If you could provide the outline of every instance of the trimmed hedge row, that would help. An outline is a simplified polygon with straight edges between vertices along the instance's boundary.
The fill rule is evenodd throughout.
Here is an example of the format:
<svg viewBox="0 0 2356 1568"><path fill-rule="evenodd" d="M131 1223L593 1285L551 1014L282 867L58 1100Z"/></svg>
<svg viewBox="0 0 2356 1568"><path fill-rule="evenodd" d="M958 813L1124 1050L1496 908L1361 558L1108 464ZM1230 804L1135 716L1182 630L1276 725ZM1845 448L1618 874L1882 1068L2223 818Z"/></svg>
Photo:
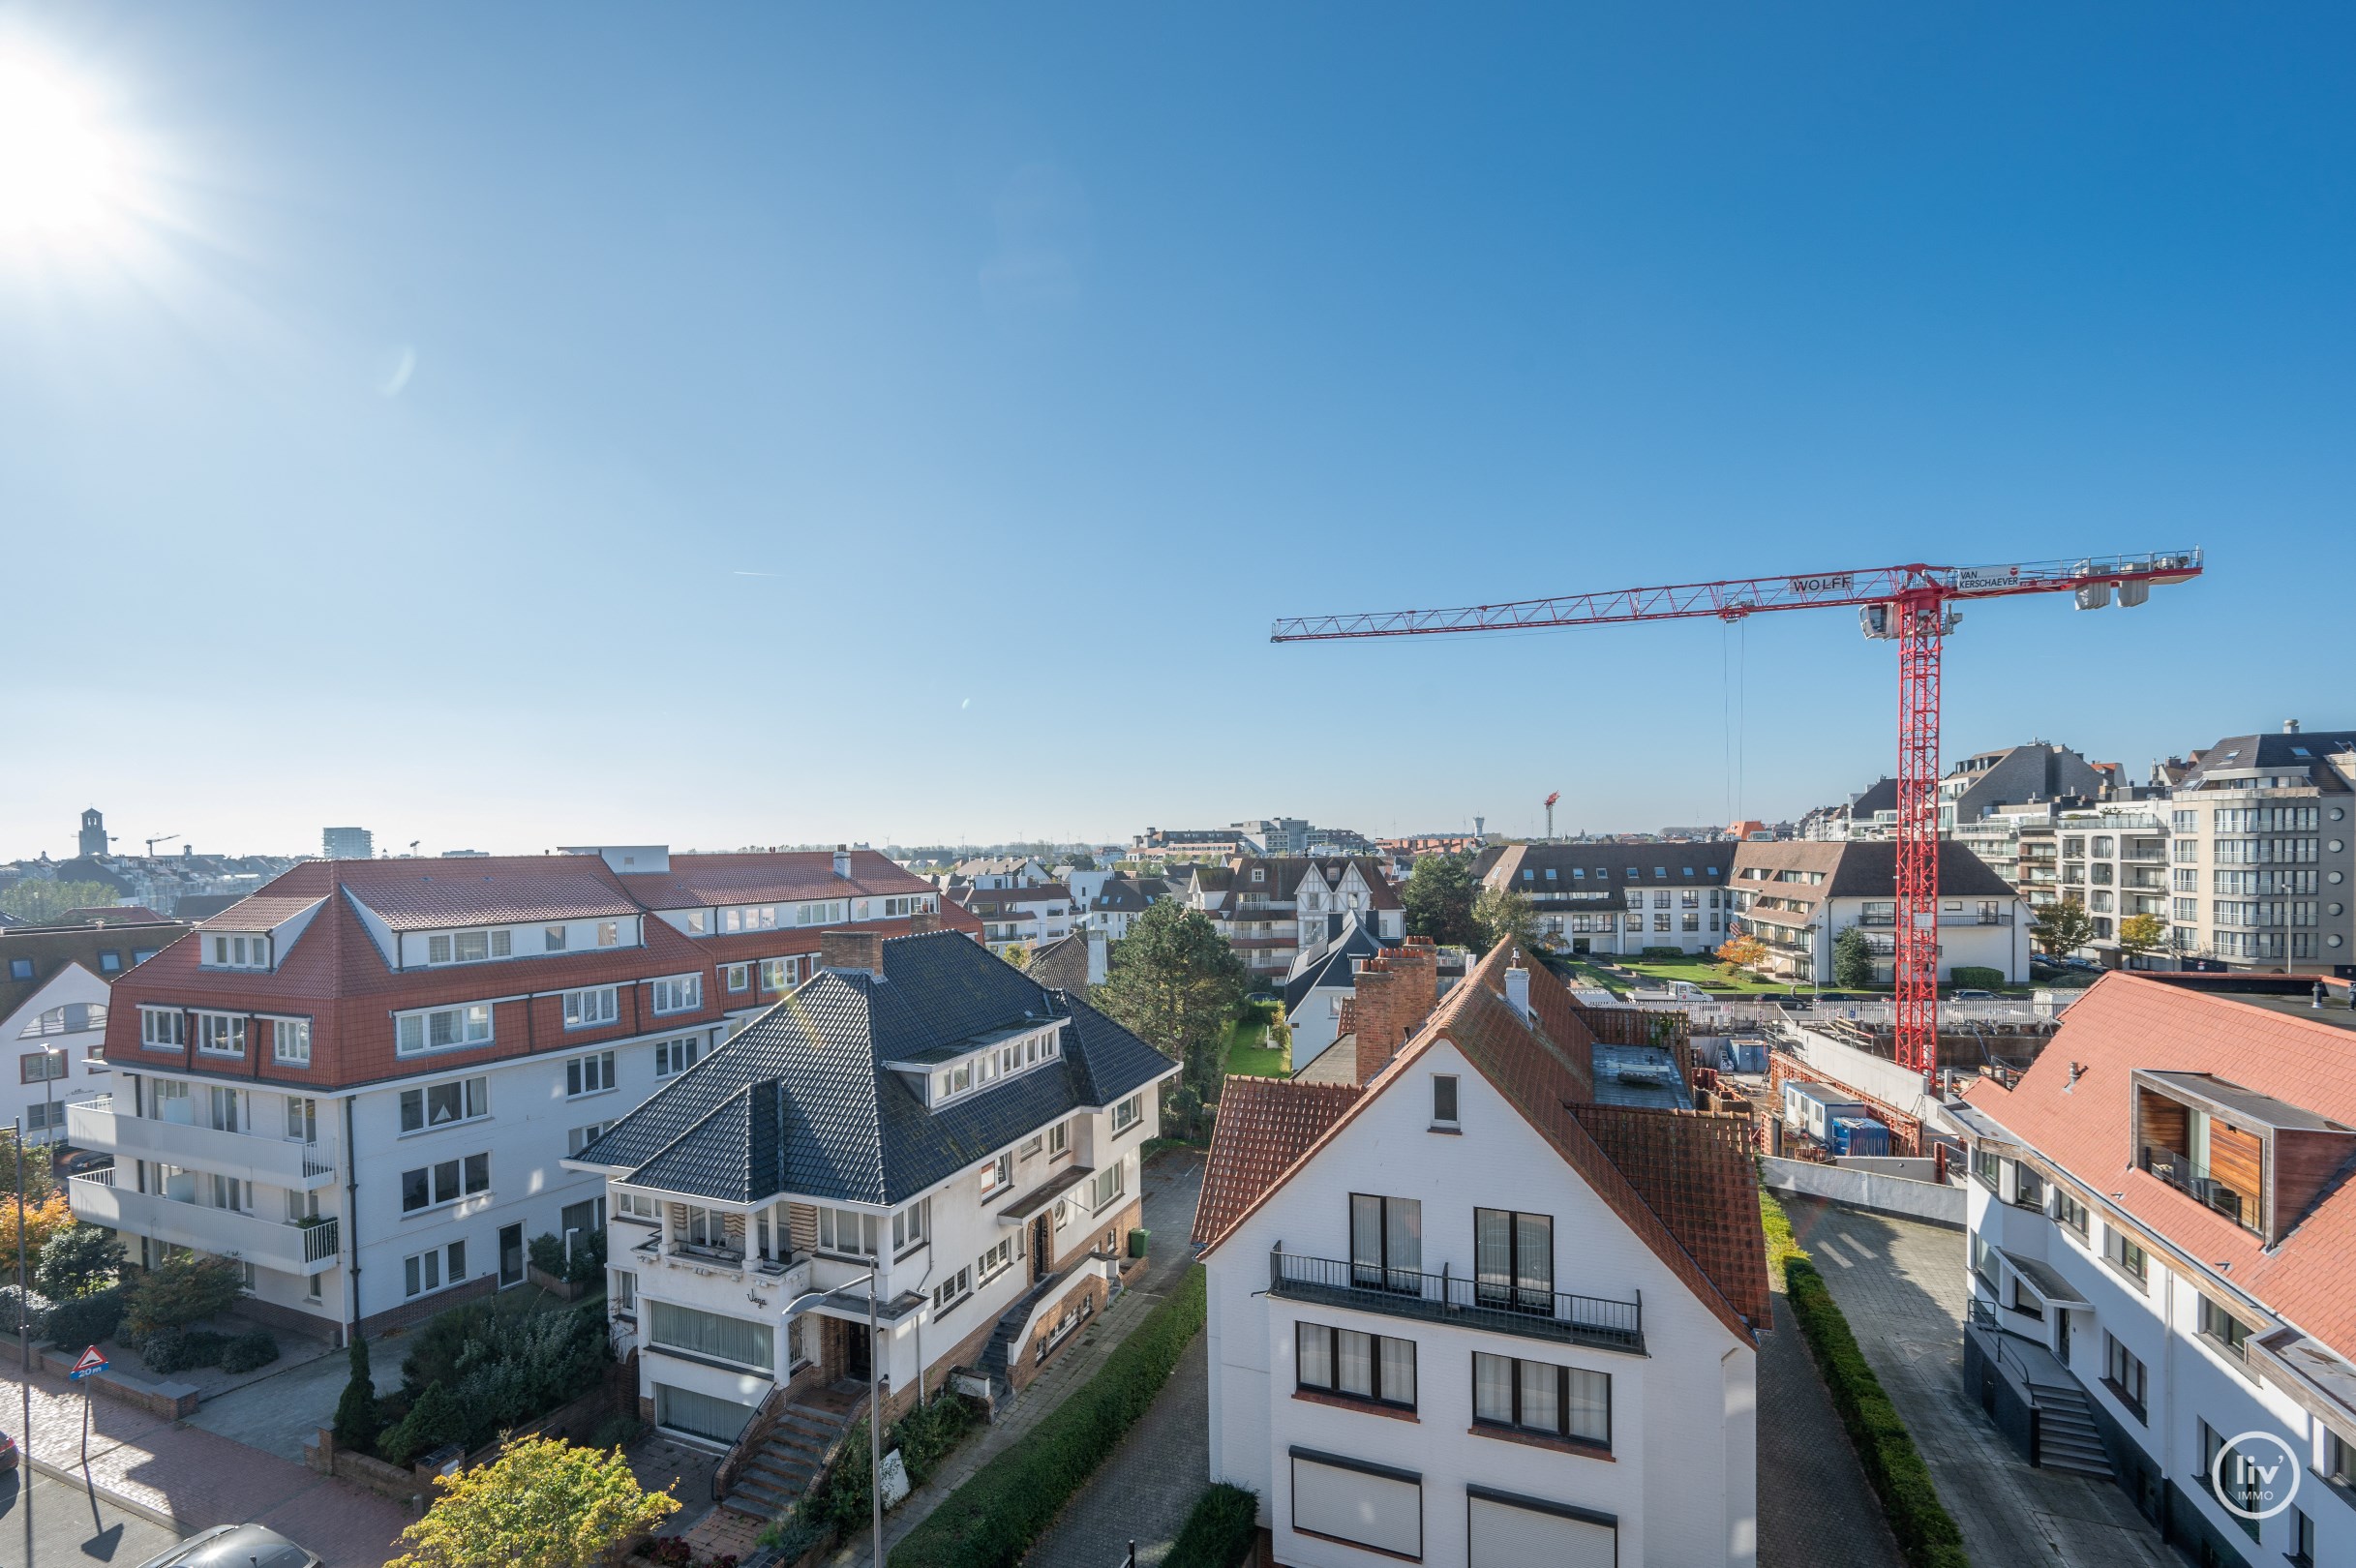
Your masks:
<svg viewBox="0 0 2356 1568"><path fill-rule="evenodd" d="M1949 977L1951 985L1958 988L1971 988L1997 989L2006 984L2008 978L2004 969L1988 966L1969 966L1959 965L1951 967Z"/></svg>
<svg viewBox="0 0 2356 1568"><path fill-rule="evenodd" d="M1197 1502L1164 1560L1162 1568L1238 1568L1254 1546L1256 1534L1257 1496L1253 1493L1223 1482L1213 1485Z"/></svg>
<svg viewBox="0 0 2356 1568"><path fill-rule="evenodd" d="M1900 1547L1914 1568L1969 1568L1960 1531L1941 1501L1923 1458L1856 1342L1844 1316L1812 1262L1797 1255L1785 1263L1788 1301L1870 1482L1879 1496Z"/></svg>
<svg viewBox="0 0 2356 1568"><path fill-rule="evenodd" d="M890 1568L1012 1568L1156 1399L1185 1350L1204 1325L1206 1307L1205 1271L1194 1264L1170 1295L1148 1315L1086 1383L1030 1432L980 1469L889 1553Z"/></svg>

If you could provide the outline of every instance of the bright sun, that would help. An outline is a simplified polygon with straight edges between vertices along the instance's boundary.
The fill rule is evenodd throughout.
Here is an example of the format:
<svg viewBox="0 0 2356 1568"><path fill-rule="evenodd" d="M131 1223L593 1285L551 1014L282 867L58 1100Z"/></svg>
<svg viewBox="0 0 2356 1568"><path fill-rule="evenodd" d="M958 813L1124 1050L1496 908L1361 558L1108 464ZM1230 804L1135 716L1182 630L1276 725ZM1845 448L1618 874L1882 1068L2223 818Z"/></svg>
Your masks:
<svg viewBox="0 0 2356 1568"><path fill-rule="evenodd" d="M119 151L98 119L87 95L63 75L29 59L0 52L0 239L14 235L61 235L97 226L119 203L123 196Z"/></svg>

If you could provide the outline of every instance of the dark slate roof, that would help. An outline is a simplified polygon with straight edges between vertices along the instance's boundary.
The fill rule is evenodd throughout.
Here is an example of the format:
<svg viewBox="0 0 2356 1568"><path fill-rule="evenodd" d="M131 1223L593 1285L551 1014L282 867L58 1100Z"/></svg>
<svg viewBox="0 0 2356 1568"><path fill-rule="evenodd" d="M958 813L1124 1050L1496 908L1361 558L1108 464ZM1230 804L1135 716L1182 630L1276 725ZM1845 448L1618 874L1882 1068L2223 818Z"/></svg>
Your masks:
<svg viewBox="0 0 2356 1568"><path fill-rule="evenodd" d="M2183 782L2189 787L2198 788L2212 771L2236 772L2256 769L2280 771L2308 771L2328 755L2356 748L2356 731L2269 733L2227 738L2200 753ZM2318 781L2328 788L2337 788L2337 781L2327 776Z"/></svg>
<svg viewBox="0 0 2356 1568"><path fill-rule="evenodd" d="M1042 986L1084 994L1088 984L1089 951L1088 934L1083 930L1039 947L1033 953L1024 971Z"/></svg>
<svg viewBox="0 0 2356 1568"><path fill-rule="evenodd" d="M786 996L689 1071L648 1101L577 1157L582 1162L628 1171L630 1184L728 1202L754 1202L780 1194L894 1205L1079 1108L1101 1108L1177 1070L1173 1063L1068 991L1042 986L955 931L888 939L881 982L862 972L826 970ZM905 1061L1012 1027L1066 1018L1061 1059L933 1111L887 1061Z"/></svg>
<svg viewBox="0 0 2356 1568"><path fill-rule="evenodd" d="M1357 917L1356 911L1341 916L1341 928L1321 946L1303 952L1295 960L1283 987L1284 1004L1288 1014L1314 990L1325 985L1353 985L1354 960L1375 956L1383 950L1383 944Z"/></svg>

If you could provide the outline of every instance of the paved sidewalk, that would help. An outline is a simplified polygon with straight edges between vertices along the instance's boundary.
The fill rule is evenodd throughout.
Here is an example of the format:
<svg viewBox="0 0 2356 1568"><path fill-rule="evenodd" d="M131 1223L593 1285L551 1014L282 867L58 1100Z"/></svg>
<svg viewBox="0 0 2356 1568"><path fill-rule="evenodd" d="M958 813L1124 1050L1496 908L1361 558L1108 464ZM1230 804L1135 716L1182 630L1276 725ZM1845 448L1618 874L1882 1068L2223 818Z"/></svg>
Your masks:
<svg viewBox="0 0 2356 1568"><path fill-rule="evenodd" d="M1144 1181L1143 1222L1155 1237L1145 1268L1133 1272L1123 1292L1022 1394L1007 1416L965 1443L935 1476L885 1519L886 1553L905 1537L949 1494L993 1458L1033 1428L1092 1375L1141 1319L1168 1293L1194 1260L1189 1242L1203 1168L1201 1156L1191 1151L1163 1159L1147 1170ZM825 1559L829 1568L855 1568L875 1563L870 1531L861 1531Z"/></svg>
<svg viewBox="0 0 2356 1568"><path fill-rule="evenodd" d="M1904 1568L1904 1558L1780 1288L1772 1295L1773 1332L1763 1336L1758 1364L1758 1568Z"/></svg>
<svg viewBox="0 0 2356 1568"><path fill-rule="evenodd" d="M1964 1235L1958 1231L1835 1207L1817 1200L1782 1195L1797 1240L1810 1251L1867 1359L1917 1440L1974 1563L2016 1568L2181 1568L2181 1563L2115 1484L2029 1464L1966 1395L1961 1383L1962 1321L1968 1297Z"/></svg>
<svg viewBox="0 0 2356 1568"><path fill-rule="evenodd" d="M329 1568L378 1568L396 1553L395 1539L408 1521L407 1511L392 1501L207 1431L161 1418L119 1401L91 1399L90 1482L103 1495L132 1510L193 1529L224 1523L256 1522L268 1524L317 1553ZM7 1367L0 1377L0 1427L15 1432L35 1468L79 1479L84 1396L62 1379L36 1372L33 1377L31 1431L19 1432L24 1392L19 1370Z"/></svg>
<svg viewBox="0 0 2356 1568"><path fill-rule="evenodd" d="M1208 1398L1207 1335L1198 1335L1178 1364L1163 1393L1069 1508L1025 1556L1025 1568L1109 1568L1121 1562L1129 1543L1134 1539L1139 1568L1160 1568L1191 1512L1209 1485L1207 1456Z"/></svg>

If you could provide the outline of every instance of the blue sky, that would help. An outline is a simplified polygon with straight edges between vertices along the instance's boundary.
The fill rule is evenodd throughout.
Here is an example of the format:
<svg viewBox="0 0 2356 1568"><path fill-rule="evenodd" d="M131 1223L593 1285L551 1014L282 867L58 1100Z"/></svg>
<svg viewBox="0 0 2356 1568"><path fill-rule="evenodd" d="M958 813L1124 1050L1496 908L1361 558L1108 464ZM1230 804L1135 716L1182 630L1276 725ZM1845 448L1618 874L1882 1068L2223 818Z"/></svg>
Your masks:
<svg viewBox="0 0 2356 1568"><path fill-rule="evenodd" d="M126 214L76 244L0 245L0 512L11 588L0 856L64 851L87 802L127 839L178 830L205 849L305 849L330 821L440 847L1095 836L1281 812L1379 831L1534 826L1550 789L1565 830L1795 814L1890 769L1893 659L1840 612L1473 640L1270 647L1272 618L1917 560L1979 562L2202 544L2211 575L2127 614L2028 600L1975 611L1948 653L1948 756L2042 735L2130 765L2284 718L2356 726L2347 675L2356 253L2356 24L2326 6L1373 8L130 7L0 9L0 48L70 75L134 175Z"/></svg>

